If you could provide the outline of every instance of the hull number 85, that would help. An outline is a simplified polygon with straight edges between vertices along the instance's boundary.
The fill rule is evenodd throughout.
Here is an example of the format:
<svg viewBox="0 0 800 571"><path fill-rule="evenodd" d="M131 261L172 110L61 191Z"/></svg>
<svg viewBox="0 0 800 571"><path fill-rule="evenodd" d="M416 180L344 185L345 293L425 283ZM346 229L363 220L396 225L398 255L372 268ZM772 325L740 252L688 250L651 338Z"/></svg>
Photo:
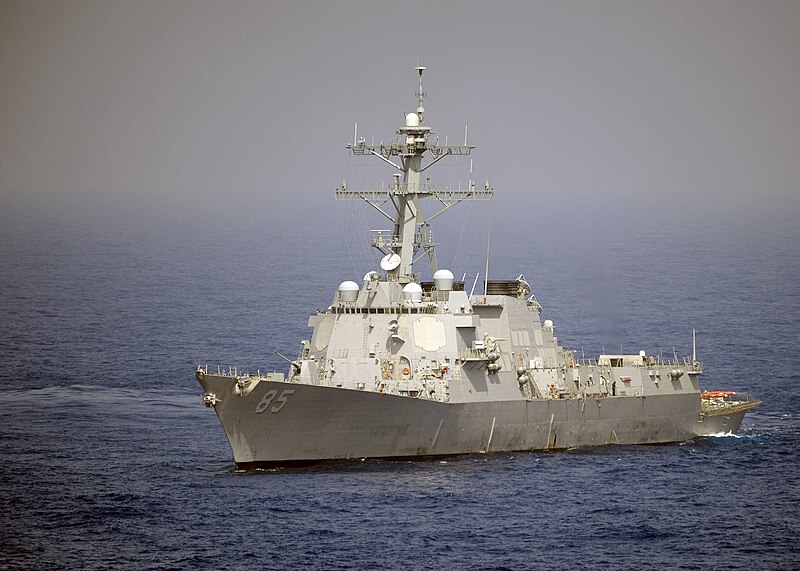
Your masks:
<svg viewBox="0 0 800 571"><path fill-rule="evenodd" d="M263 398L256 407L255 412L260 414L268 410L272 413L278 413L286 405L289 396L295 393L295 389L289 389L281 392L277 399L278 391L276 390L271 390L264 394Z"/></svg>

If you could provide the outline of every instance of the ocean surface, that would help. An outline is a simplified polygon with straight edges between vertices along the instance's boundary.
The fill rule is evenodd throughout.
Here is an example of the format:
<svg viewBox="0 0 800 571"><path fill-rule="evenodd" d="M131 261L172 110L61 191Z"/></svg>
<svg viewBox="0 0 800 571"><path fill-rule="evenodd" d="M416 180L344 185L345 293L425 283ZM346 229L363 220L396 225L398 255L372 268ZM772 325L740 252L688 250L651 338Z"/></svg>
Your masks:
<svg viewBox="0 0 800 571"><path fill-rule="evenodd" d="M605 351L691 354L691 329L696 328L705 388L751 391L764 406L748 414L739 434L658 446L616 446L560 452L469 455L434 461L360 461L298 469L239 472L213 410L204 408L193 372L199 363L265 371L285 369L275 350L294 356L308 334L307 314L328 305L339 282L359 278L373 266L353 259L353 242L312 216L236 223L227 218L112 212L102 216L7 208L0 218L0 569L800 569L800 236L792 224L647 222L593 228L570 219L519 239L510 224L493 235L492 277L513 278L524 272L564 346L590 357ZM444 249L439 262L471 281L484 266L485 234L479 247Z"/></svg>

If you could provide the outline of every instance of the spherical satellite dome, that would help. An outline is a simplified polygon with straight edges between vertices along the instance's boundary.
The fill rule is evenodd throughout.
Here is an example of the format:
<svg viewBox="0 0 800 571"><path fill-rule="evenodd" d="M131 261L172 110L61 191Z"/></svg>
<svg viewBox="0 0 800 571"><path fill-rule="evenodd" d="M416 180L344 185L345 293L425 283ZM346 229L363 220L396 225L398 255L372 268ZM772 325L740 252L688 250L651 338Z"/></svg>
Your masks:
<svg viewBox="0 0 800 571"><path fill-rule="evenodd" d="M406 115L406 127L419 127L420 123L420 119L418 113L411 112Z"/></svg>
<svg viewBox="0 0 800 571"><path fill-rule="evenodd" d="M448 291L452 290L453 286L454 278L452 272L446 269L440 269L435 272L433 276L435 286L438 290L443 291Z"/></svg>
<svg viewBox="0 0 800 571"><path fill-rule="evenodd" d="M403 289L403 295L405 300L416 301L421 301L422 297L422 289L420 285L416 283L411 282L406 285Z"/></svg>
<svg viewBox="0 0 800 571"><path fill-rule="evenodd" d="M358 284L352 281L345 281L340 284L338 290L339 296L341 301L356 301L360 288Z"/></svg>

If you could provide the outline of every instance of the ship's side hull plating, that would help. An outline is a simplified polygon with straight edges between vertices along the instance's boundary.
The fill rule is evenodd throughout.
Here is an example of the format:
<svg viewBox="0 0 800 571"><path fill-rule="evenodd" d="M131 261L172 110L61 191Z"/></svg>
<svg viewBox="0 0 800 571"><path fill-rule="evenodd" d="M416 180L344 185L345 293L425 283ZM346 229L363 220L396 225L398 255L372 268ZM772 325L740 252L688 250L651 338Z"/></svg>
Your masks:
<svg viewBox="0 0 800 571"><path fill-rule="evenodd" d="M740 410L732 413L711 416L701 415L696 432L700 436L714 436L735 434L740 428L747 410Z"/></svg>
<svg viewBox="0 0 800 571"><path fill-rule="evenodd" d="M695 393L577 399L522 400L469 403L444 403L377 393L263 380L247 396L238 395L230 378L207 375L201 381L206 391L219 397L215 408L231 445L236 463L241 467L308 461L363 458L440 456L484 452L557 449L615 444L667 443L687 440L694 436L699 414L699 396Z"/></svg>

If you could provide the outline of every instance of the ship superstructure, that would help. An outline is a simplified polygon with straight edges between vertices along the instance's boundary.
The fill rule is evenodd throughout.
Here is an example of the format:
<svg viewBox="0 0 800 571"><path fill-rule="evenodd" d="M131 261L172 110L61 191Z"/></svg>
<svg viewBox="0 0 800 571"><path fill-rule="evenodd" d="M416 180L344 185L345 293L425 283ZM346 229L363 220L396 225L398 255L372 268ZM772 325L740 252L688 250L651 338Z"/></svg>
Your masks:
<svg viewBox="0 0 800 571"><path fill-rule="evenodd" d="M363 200L391 222L390 229L371 232L371 244L382 252L379 268L366 273L361 283L346 281L339 285L330 306L310 315L311 339L302 342L298 357L290 362L288 373L250 374L199 367L196 374L205 391L204 403L216 410L240 467L347 458L433 456L495 451L540 450L592 445L677 442L723 430L736 431L748 407L717 409L716 417L701 407L699 377L703 368L695 357L667 362L645 354L601 355L595 360L579 359L559 345L552 320L541 320L541 308L523 275L507 280L485 280L480 295L469 294L449 269L437 268L431 221L463 200L489 200L494 193L488 182L478 187L471 180L466 189L433 184L421 175L446 156L471 154L471 145L440 146L424 119L423 67L419 67L418 109L407 114L394 142L371 146L359 137L348 146L353 154L375 156L396 171L392 181L376 189L350 189L344 182L336 192L336 199ZM423 282L413 267L423 256L431 266L433 281ZM424 207L436 204L429 214Z"/></svg>

